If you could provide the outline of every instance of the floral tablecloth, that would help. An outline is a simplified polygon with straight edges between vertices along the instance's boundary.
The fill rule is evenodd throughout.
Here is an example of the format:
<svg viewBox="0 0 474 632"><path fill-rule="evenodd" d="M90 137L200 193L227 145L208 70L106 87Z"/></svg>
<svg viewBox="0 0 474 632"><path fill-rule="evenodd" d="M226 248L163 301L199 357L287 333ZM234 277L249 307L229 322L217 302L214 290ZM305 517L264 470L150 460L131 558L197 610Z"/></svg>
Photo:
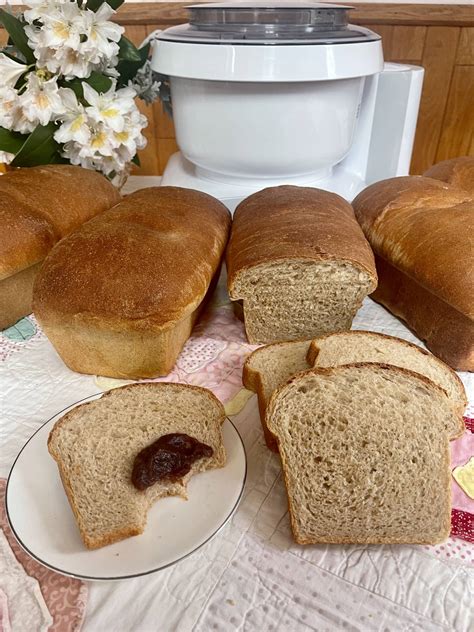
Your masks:
<svg viewBox="0 0 474 632"><path fill-rule="evenodd" d="M234 517L214 539L184 561L157 574L119 583L82 583L55 575L33 563L15 545L2 521L6 537L0 532L0 630L44 630L98 632L122 632L242 630L248 631L307 630L397 631L472 630L474 625L474 505L468 461L474 454L474 423L468 419L465 435L452 444L452 466L461 468L460 485L453 479L453 536L441 546L296 546L291 538L286 499L278 456L269 452L264 445L255 397L241 387L241 368L246 355L254 348L246 342L242 324L234 315L223 284L219 285L210 307L199 322L171 374L165 379L209 387L225 404L241 434L247 451L248 476L244 497ZM17 453L38 426L57 412L83 398L126 382L73 373L65 367L31 315L0 335L0 477L6 477ZM384 332L417 342L411 333L384 309L367 299L355 319L354 328ZM470 398L469 416L474 417L474 376L460 373Z"/></svg>

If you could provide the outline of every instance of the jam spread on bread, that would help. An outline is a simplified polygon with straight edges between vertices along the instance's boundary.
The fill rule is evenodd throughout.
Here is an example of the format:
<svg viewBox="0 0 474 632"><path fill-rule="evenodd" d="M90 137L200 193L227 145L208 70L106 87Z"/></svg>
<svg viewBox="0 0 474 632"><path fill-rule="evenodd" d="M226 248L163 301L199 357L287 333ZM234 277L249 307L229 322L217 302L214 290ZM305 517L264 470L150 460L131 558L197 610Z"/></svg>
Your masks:
<svg viewBox="0 0 474 632"><path fill-rule="evenodd" d="M142 491L160 480L175 481L179 480L189 472L193 463L202 457L212 457L213 449L209 446L186 434L180 433L173 433L162 436L156 441L139 452L135 458L132 473L132 483L137 489Z"/></svg>

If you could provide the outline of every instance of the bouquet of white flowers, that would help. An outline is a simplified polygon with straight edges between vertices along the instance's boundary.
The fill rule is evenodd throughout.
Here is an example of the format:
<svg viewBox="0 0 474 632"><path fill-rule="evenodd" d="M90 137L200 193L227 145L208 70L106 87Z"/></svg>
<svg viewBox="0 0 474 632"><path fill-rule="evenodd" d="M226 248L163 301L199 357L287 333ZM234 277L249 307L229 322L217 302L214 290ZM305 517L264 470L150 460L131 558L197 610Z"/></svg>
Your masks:
<svg viewBox="0 0 474 632"><path fill-rule="evenodd" d="M128 173L131 162L137 162L137 151L147 144L142 132L148 122L135 105L135 97L139 96L150 103L158 96L160 83L153 81L148 55L149 43L138 50L123 34L124 28L109 20L123 0L26 0L27 11L17 17L1 8L0 21L9 34L8 45L0 51L0 161L15 166L29 166L52 163L69 163L101 171L114 182L121 182Z"/></svg>

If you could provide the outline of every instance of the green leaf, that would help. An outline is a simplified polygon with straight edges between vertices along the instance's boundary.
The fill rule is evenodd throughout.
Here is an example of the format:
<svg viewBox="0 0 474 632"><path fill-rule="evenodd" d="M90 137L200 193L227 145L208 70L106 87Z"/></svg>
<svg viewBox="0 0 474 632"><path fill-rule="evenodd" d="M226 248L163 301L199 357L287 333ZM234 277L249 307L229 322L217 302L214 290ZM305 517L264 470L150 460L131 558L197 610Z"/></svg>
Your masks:
<svg viewBox="0 0 474 632"><path fill-rule="evenodd" d="M139 70L147 60L150 48L150 44L148 42L143 48L137 49L140 59L139 61L120 60L116 68L119 73L120 77L118 81L118 87L122 87L127 85L129 81L133 79Z"/></svg>
<svg viewBox="0 0 474 632"><path fill-rule="evenodd" d="M137 154L132 158L131 162L139 167L141 166L140 160L138 154Z"/></svg>
<svg viewBox="0 0 474 632"><path fill-rule="evenodd" d="M10 130L0 127L0 150L5 151L9 153L16 154L21 148L28 136L18 132L14 132Z"/></svg>
<svg viewBox="0 0 474 632"><path fill-rule="evenodd" d="M23 24L18 18L2 9L0 9L0 23L2 23L9 35L12 42L24 56L26 60L29 64L33 64L36 61L32 51L28 44L28 39L25 33Z"/></svg>
<svg viewBox="0 0 474 632"><path fill-rule="evenodd" d="M82 84L85 82L93 88L99 93L104 93L108 91L112 85L112 80L108 77L97 72L93 71L87 79L75 79L63 82L63 87L71 88L75 93L78 99L83 99L83 89Z"/></svg>
<svg viewBox="0 0 474 632"><path fill-rule="evenodd" d="M52 163L60 147L60 145L54 140L53 135L57 128L54 122L52 122L45 126L37 126L34 131L30 134L25 142L12 161L11 165L15 167L26 167Z"/></svg>
<svg viewBox="0 0 474 632"><path fill-rule="evenodd" d="M125 0L87 0L86 7L91 10L95 12L100 8L105 1L111 8L115 10L119 8L123 4Z"/></svg>
<svg viewBox="0 0 474 632"><path fill-rule="evenodd" d="M124 36L122 36L119 42L119 60L125 60L135 62L141 62L141 57L140 52L136 46L129 40Z"/></svg>

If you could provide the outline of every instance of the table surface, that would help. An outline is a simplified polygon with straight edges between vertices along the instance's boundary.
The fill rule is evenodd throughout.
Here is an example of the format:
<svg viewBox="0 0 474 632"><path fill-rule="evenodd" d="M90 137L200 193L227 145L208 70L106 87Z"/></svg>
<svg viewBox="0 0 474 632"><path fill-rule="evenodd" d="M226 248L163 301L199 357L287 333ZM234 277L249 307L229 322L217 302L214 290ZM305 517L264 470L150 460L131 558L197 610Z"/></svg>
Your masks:
<svg viewBox="0 0 474 632"><path fill-rule="evenodd" d="M224 402L243 439L248 457L248 478L242 502L233 518L213 540L181 563L154 575L118 583L89 583L83 628L84 632L118 632L240 630L319 630L402 631L472 630L474 625L474 545L460 538L451 538L441 546L347 546L325 545L302 547L293 543L290 530L286 498L278 456L268 451L264 445L255 397L242 388L241 369L245 357L254 347L246 342L242 323L234 316L223 282L219 284L211 305L200 320L168 380L209 387ZM0 476L6 477L17 453L37 428L58 411L87 396L126 382L78 374L66 369L32 315L0 335ZM368 298L354 320L353 328L385 332L421 344L401 322ZM462 438L452 443L452 465L464 465L474 453L474 437L471 425ZM453 505L467 516L474 513L474 502L453 481ZM460 374L473 407L474 403L474 380L472 374ZM126 190L160 182L155 179L131 178Z"/></svg>

